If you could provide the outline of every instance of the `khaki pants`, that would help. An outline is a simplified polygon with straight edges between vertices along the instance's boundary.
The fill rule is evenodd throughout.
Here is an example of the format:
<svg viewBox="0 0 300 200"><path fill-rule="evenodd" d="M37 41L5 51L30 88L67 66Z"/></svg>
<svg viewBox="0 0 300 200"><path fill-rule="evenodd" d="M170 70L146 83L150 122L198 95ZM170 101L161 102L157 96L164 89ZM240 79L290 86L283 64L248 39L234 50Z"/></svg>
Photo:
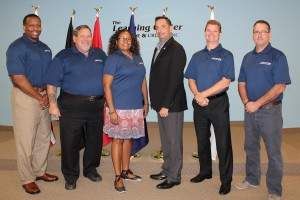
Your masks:
<svg viewBox="0 0 300 200"><path fill-rule="evenodd" d="M51 123L49 114L48 109L42 110L40 105L39 105L38 101L24 93L19 89L13 86L11 102L12 106L13 124L14 135L16 144L17 160L18 171L20 176L21 182L25 184L35 181L36 176L40 176L44 174L46 170L47 164L47 158L49 149L51 129L50 124Z"/></svg>

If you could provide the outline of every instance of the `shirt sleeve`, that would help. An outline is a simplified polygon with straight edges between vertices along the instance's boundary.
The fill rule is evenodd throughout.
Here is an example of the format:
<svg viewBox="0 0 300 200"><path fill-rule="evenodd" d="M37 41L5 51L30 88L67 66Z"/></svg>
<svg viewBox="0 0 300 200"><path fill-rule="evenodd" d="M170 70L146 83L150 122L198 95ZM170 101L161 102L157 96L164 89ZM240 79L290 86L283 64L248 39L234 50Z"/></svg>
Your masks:
<svg viewBox="0 0 300 200"><path fill-rule="evenodd" d="M285 55L283 54L279 56L277 60L272 73L273 73L273 79L275 84L283 83L284 84L291 84L291 82L289 74L289 70L287 60Z"/></svg>
<svg viewBox="0 0 300 200"><path fill-rule="evenodd" d="M49 66L47 70L46 77L46 83L50 85L56 86L57 87L61 87L63 82L64 70L62 59L56 56L52 61Z"/></svg>
<svg viewBox="0 0 300 200"><path fill-rule="evenodd" d="M235 77L234 62L233 55L231 53L227 55L224 58L224 60L222 68L222 73L223 77L224 77L231 80L232 81L236 80L235 79Z"/></svg>
<svg viewBox="0 0 300 200"><path fill-rule="evenodd" d="M244 57L242 62L239 75L238 80L238 82L246 82L247 78L246 80L245 69L245 62L246 58Z"/></svg>
<svg viewBox="0 0 300 200"><path fill-rule="evenodd" d="M26 56L26 52L23 46L10 45L6 53L6 62L7 70L9 75L24 75L26 71L25 64Z"/></svg>
<svg viewBox="0 0 300 200"><path fill-rule="evenodd" d="M105 62L104 69L103 73L106 74L108 74L114 76L116 74L117 68L117 60L115 56L108 56Z"/></svg>
<svg viewBox="0 0 300 200"><path fill-rule="evenodd" d="M195 67L196 63L196 59L194 55L193 55L189 63L185 72L184 77L188 79L192 79L196 80L196 69L195 71L196 65Z"/></svg>

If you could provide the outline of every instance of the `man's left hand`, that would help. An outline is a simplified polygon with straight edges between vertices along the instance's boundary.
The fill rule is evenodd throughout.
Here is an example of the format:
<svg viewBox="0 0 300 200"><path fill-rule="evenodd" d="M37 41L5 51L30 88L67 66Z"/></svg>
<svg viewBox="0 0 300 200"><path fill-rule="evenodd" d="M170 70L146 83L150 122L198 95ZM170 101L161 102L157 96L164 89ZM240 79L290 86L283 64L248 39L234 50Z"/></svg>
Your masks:
<svg viewBox="0 0 300 200"><path fill-rule="evenodd" d="M246 112L251 113L255 112L256 111L260 108L260 106L257 102L253 102L252 101L248 102L245 106L245 108Z"/></svg>

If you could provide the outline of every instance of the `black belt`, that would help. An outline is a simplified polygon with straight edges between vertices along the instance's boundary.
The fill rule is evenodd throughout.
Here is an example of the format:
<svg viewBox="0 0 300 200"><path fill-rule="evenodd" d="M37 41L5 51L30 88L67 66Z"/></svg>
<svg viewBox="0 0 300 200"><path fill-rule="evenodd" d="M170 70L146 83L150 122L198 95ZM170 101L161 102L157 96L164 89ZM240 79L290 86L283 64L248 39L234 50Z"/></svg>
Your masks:
<svg viewBox="0 0 300 200"><path fill-rule="evenodd" d="M222 92L220 93L212 96L206 97L210 100L215 99L223 96L227 93L225 92Z"/></svg>
<svg viewBox="0 0 300 200"><path fill-rule="evenodd" d="M261 108L269 108L270 106L274 106L278 105L282 103L282 100L277 100L279 101L273 100L275 101L269 102L269 103L262 106Z"/></svg>
<svg viewBox="0 0 300 200"><path fill-rule="evenodd" d="M78 100L83 100L93 102L97 100L99 100L103 99L103 95L95 96L91 96L77 95L71 94L64 91L61 91L60 96L61 94L62 98L67 97L65 98L70 98Z"/></svg>

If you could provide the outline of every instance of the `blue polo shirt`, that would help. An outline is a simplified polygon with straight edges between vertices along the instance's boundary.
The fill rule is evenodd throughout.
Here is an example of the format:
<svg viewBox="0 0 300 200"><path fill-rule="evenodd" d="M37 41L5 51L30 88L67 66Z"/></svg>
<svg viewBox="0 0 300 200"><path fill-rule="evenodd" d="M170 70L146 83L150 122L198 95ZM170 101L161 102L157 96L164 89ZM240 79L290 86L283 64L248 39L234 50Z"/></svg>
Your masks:
<svg viewBox="0 0 300 200"><path fill-rule="evenodd" d="M106 59L106 55L101 49L97 49L91 48L87 58L85 55L78 51L76 47L61 50L56 56L55 56L48 69L46 78L47 84L59 87L66 92L72 94L76 95L93 96L103 95L103 86L102 82L104 63Z"/></svg>
<svg viewBox="0 0 300 200"><path fill-rule="evenodd" d="M288 65L286 57L284 53L274 48L269 44L264 50L258 53L255 50L255 49L245 55L243 59L238 80L240 82L246 82L246 88L249 100L251 101L255 101L264 95L276 84L291 84L289 73ZM276 100L282 100L283 95L281 94Z"/></svg>
<svg viewBox="0 0 300 200"><path fill-rule="evenodd" d="M200 92L205 90L211 87L219 81L224 77L233 81L235 80L234 62L232 53L229 51L223 48L220 43L216 49L208 50L206 46L204 49L199 51L194 54L191 59L185 72L185 78L192 79L196 81L197 88Z"/></svg>
<svg viewBox="0 0 300 200"><path fill-rule="evenodd" d="M46 71L51 61L52 57L52 53L50 49L47 45L40 41L33 41L28 38L24 33L23 36L19 38L10 44L6 53L7 58L6 63L7 69L9 75L24 75L28 79L32 86L41 88L47 86L44 80Z"/></svg>
<svg viewBox="0 0 300 200"><path fill-rule="evenodd" d="M143 107L142 100L143 102L142 87L142 83L145 77L146 70L141 57L136 55L133 56L133 59L130 59L119 50L108 56L105 65L104 70L104 74L108 74L113 76L112 88L112 92L114 104L115 108L123 110L134 109L139 109Z"/></svg>

